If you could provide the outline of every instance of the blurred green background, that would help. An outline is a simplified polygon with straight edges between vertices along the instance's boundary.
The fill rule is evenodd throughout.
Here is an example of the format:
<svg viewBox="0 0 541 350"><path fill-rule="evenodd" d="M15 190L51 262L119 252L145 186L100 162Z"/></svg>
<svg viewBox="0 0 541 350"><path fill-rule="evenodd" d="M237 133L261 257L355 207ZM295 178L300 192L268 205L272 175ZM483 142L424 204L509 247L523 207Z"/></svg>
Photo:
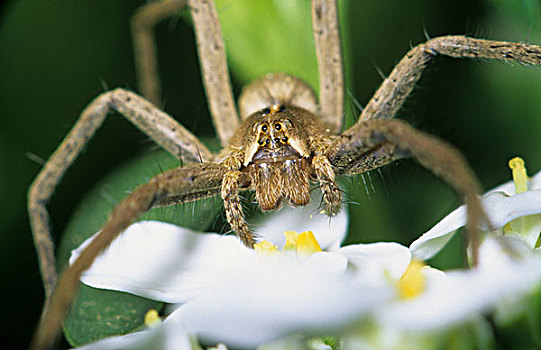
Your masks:
<svg viewBox="0 0 541 350"><path fill-rule="evenodd" d="M2 280L0 348L18 348L26 346L39 316L43 293L25 208L26 190L42 166L35 159L47 159L73 124L81 110L100 92L113 87L136 89L128 19L143 1L21 0L0 4L0 218L0 273ZM462 150L478 175L485 190L511 178L506 162L515 155L523 156L531 173L541 168L541 70L516 64L436 58L399 115L420 129L442 137ZM423 0L395 1L368 0L364 1L340 1L349 98L346 107L350 116L359 114L353 99L364 105L382 81L377 69L387 74L409 48L425 40L425 32L431 37L448 34L465 34L482 38L541 43L539 1L470 0L442 1ZM458 204L452 192L441 182L411 160L405 160L364 176L344 181L351 212L349 242L394 241L408 244ZM246 82L269 70L284 71L300 75L312 83L317 82L307 0L261 2L219 0L218 10L223 23L226 44L231 51L232 79L236 95ZM192 29L182 16L162 22L156 30L164 96L164 109L197 135L212 137L213 133L202 87ZM59 239L74 209L92 186L110 171L143 150L155 147L148 139L126 121L113 114L64 178L49 205L55 239ZM455 240L454 247L445 251L433 264L441 267L458 266L460 262L460 240ZM224 219L214 225L222 230Z"/></svg>

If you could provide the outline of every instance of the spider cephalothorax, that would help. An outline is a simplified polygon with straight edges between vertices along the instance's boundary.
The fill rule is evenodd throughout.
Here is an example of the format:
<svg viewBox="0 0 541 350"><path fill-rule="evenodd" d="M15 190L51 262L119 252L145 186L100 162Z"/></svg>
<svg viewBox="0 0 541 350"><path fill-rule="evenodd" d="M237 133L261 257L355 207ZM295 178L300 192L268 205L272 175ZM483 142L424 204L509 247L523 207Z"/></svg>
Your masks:
<svg viewBox="0 0 541 350"><path fill-rule="evenodd" d="M247 87L240 99L240 106L266 106L244 118L242 124L222 153L223 163L228 169L222 187L222 195L228 220L235 231L246 245L250 247L255 243L243 217L238 198L238 188L248 188L253 189L260 207L264 211L279 209L285 200L291 206L306 206L310 199L310 180L318 182L322 189L325 208L328 215L335 215L340 208L341 194L335 182L333 169L327 156L333 136L330 130L316 113L315 96L307 84L296 78L283 74L268 74ZM241 173L247 173L250 184L240 184ZM298 105L313 109L308 110Z"/></svg>

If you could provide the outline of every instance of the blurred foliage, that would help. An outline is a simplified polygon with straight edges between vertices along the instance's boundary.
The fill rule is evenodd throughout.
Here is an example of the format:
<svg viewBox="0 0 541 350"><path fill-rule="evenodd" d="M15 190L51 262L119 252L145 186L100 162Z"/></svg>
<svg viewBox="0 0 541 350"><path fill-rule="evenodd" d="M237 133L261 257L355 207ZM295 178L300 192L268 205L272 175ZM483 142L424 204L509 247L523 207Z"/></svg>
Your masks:
<svg viewBox="0 0 541 350"><path fill-rule="evenodd" d="M108 1L54 0L46 1L28 0L3 3L0 21L0 191L5 200L0 202L3 227L0 242L2 261L0 273L6 277L2 290L2 307L9 317L3 319L0 336L0 347L19 348L26 345L39 315L43 294L25 209L25 191L41 166L31 159L46 159L65 135L83 108L104 89L119 86L136 89L129 29L129 17L143 1L128 0ZM541 73L539 69L520 65L436 58L398 116L421 129L446 139L463 151L486 189L510 179L507 162L514 155L523 155L531 174L541 167L540 141L541 125ZM381 81L378 69L386 75L412 45L425 41L425 32L431 37L448 34L465 34L483 38L541 43L541 29L539 25L539 1L469 0L438 2L429 0L391 1L345 1L340 1L349 98L346 107L350 116L359 115L355 102L365 105ZM278 70L300 75L312 84L317 85L307 0L287 1L219 0L218 9L230 58L234 90L238 94L242 85L268 70ZM414 162L406 160L360 177L344 179L351 215L349 242L394 241L408 244L458 204L451 190ZM113 113L74 166L68 171L50 203L53 233L57 241L82 197L97 183L111 170L154 145L131 125ZM197 135L212 136L213 132L202 86L190 23L174 18L160 24L156 30L165 103L164 109ZM460 238L432 263L442 267L461 265ZM133 185L140 181L127 174L127 181ZM225 230L222 221L214 229Z"/></svg>
<svg viewBox="0 0 541 350"><path fill-rule="evenodd" d="M488 3L492 3L495 7L499 7L498 11L507 12L517 17L517 21L533 25L539 15L540 5L540 0L487 0Z"/></svg>

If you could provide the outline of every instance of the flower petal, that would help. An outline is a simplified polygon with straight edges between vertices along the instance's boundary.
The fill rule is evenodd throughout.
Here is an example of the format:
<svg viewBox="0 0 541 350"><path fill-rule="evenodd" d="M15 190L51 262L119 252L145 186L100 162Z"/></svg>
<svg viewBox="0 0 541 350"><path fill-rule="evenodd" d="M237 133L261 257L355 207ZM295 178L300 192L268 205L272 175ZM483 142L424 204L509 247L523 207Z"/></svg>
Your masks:
<svg viewBox="0 0 541 350"><path fill-rule="evenodd" d="M330 217L323 213L319 212L320 199L316 198L312 198L308 206L292 208L285 206L277 213L269 217L256 231L258 236L275 244L280 248L283 248L285 241L284 231L294 231L299 233L307 231L312 231L320 246L324 250L331 251L337 249L344 239L347 232L348 220L347 208L343 207L341 211L336 216Z"/></svg>
<svg viewBox="0 0 541 350"><path fill-rule="evenodd" d="M181 306L175 313L180 313L189 332L195 333L199 338L212 343L220 341L234 348L254 348L261 344L299 331L310 332L332 330L360 317L376 304L390 298L392 294L389 288L375 288L352 283L340 275L336 275L332 272L324 273L300 265L296 268L289 264L282 266L259 264L254 268L230 274L227 283L205 291L201 296Z"/></svg>
<svg viewBox="0 0 541 350"><path fill-rule="evenodd" d="M381 287L389 284L389 282L395 282L399 280L406 270L411 260L411 254L408 248L397 243L387 242L379 242L381 243L361 244L346 246L339 249L337 253L342 254L348 259L348 270L354 280L361 281L368 284Z"/></svg>
<svg viewBox="0 0 541 350"><path fill-rule="evenodd" d="M491 221L493 229L499 229L512 220L523 216L541 213L541 190L534 190L514 195L509 197L505 193L499 192L492 192L485 196L482 200L483 205ZM445 244L450 240L457 229L465 225L466 221L465 205L463 205L451 213L439 222L432 228L411 244L410 248L415 258L423 260L429 259L442 249ZM480 227L481 230L488 231L488 227Z"/></svg>
<svg viewBox="0 0 541 350"><path fill-rule="evenodd" d="M320 252L312 255L302 262L303 268L330 274L338 276L342 275L346 270L348 265L348 261L346 257L341 254L333 252Z"/></svg>
<svg viewBox="0 0 541 350"><path fill-rule="evenodd" d="M90 269L85 272L81 279L87 285L98 288L123 291L161 301L173 303L183 302L197 295L204 288L223 278L225 272L241 269L252 260L255 255L253 251L246 248L233 236L222 236L215 234L203 234L171 224L154 221L145 221L131 225L122 235L115 240L107 250L98 257ZM90 242L94 236L71 253L70 264Z"/></svg>
<svg viewBox="0 0 541 350"><path fill-rule="evenodd" d="M147 330L131 333L125 335L109 337L100 340L83 346L76 349L83 350L145 350L150 349L171 350L175 350L179 349L188 350L193 348L189 335L180 324L176 324L174 330L163 324L162 324Z"/></svg>

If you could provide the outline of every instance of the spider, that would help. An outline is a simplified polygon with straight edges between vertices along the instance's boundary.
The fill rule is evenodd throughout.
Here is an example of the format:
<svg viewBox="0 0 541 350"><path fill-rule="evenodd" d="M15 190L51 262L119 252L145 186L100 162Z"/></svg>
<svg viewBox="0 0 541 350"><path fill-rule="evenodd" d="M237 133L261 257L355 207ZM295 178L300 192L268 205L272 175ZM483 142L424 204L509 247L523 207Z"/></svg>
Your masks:
<svg viewBox="0 0 541 350"><path fill-rule="evenodd" d="M312 184L320 186L325 212L332 217L340 208L341 192L336 182L336 176L360 174L383 166L401 158L412 157L447 182L468 205L468 231L475 244L475 228L480 221L487 220L477 197L478 187L475 177L458 150L445 142L415 129L404 122L393 118L415 86L423 71L434 56L443 55L459 58L481 58L512 61L528 64L541 64L541 46L478 39L461 36L446 36L432 39L411 49L395 67L370 100L355 125L341 133L344 111L344 91L342 59L336 0L312 0L313 27L318 64L320 93L318 100L310 87L300 79L283 73L268 74L246 87L239 98L239 118L234 103L228 76L224 46L213 2L208 0L161 1L148 5L135 16L139 32L134 38L144 93L151 102L130 91L118 88L100 95L86 107L73 128L50 158L30 188L28 198L29 213L47 298L42 318L33 343L34 348L48 348L54 339L75 292L80 275L91 265L96 256L141 214L153 207L179 204L219 195L223 199L227 220L244 245L251 248L256 240L244 218L239 191L252 190L262 211L275 210L285 203L294 206L307 205ZM101 124L110 110L116 110L171 154L193 162L164 172L141 185L115 207L100 234L87 248L75 263L56 280L53 246L48 227L47 203L62 176ZM204 83L214 124L223 149L215 155L189 131L154 105L160 102L156 81L151 79L154 67L153 54L137 54L138 48L148 47L148 29L160 18L187 5L190 9L195 29Z"/></svg>

